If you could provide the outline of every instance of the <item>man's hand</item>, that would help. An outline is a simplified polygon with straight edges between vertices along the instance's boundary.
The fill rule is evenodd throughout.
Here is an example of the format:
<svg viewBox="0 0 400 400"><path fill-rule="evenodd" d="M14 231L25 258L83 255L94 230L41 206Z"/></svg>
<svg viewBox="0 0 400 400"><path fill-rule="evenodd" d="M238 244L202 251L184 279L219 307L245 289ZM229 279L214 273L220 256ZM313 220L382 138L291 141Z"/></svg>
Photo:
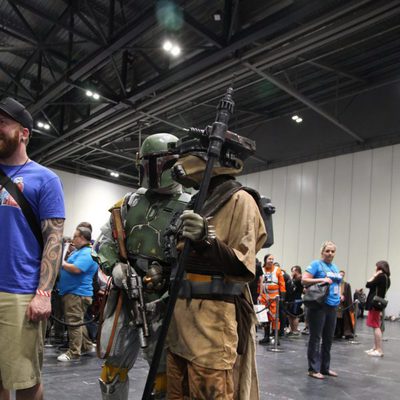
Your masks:
<svg viewBox="0 0 400 400"><path fill-rule="evenodd" d="M193 241L198 241L204 238L205 234L205 223L204 218L200 215L193 212L193 210L185 210L181 216L182 226L182 236L189 239Z"/></svg>
<svg viewBox="0 0 400 400"><path fill-rule="evenodd" d="M28 320L36 322L37 321L44 320L48 319L51 313L51 298L46 296L35 295L29 304L26 313Z"/></svg>

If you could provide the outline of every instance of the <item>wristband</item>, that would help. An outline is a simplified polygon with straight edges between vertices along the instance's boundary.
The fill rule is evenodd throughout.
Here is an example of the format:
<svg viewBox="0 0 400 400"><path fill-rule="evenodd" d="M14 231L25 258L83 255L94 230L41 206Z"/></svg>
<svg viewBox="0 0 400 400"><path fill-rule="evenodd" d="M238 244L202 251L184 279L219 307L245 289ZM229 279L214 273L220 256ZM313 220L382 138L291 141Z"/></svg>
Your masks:
<svg viewBox="0 0 400 400"><path fill-rule="evenodd" d="M39 289L36 290L36 295L38 295L46 297L51 297L51 291L46 291Z"/></svg>

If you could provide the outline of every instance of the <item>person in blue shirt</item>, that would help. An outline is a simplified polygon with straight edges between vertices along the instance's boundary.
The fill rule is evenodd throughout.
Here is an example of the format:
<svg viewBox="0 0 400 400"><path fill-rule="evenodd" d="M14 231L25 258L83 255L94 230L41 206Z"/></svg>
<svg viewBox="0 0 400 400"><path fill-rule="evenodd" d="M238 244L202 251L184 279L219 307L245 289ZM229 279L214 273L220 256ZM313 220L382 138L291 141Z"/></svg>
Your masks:
<svg viewBox="0 0 400 400"><path fill-rule="evenodd" d="M336 265L332 263L334 257L336 253L336 245L331 241L325 241L321 247L321 259L313 261L306 269L302 277L302 283L307 286L318 283L324 283L329 284L329 292L324 304L310 308L309 306L308 314L309 332L309 339L307 355L308 357L308 372L309 376L317 379L323 379L327 376L338 377L337 373L330 369L330 353L335 329L337 308L340 302L340 285L342 278Z"/></svg>
<svg viewBox="0 0 400 400"><path fill-rule="evenodd" d="M91 258L91 229L87 227L79 225L74 234L72 243L76 250L72 252L67 261L63 261L60 276L58 287L62 300L66 322L75 325L82 323L87 309L92 302L93 292L93 277L98 269L98 264ZM79 359L82 354L92 351L93 345L89 337L85 326L68 326L69 342L69 348L67 352L60 355L57 360L61 362L67 362L73 359Z"/></svg>
<svg viewBox="0 0 400 400"><path fill-rule="evenodd" d="M51 295L61 258L62 250L62 238L65 215L64 198L60 178L53 172L30 159L27 152L33 129L33 118L25 106L11 97L0 99L0 170L2 171L0 179L0 346L0 400L10 400L10 391L14 390L18 400L43 400L43 389L41 373L44 348L44 337L47 319L51 312ZM15 185L25 198L30 207L32 214L29 223L18 201L10 191L10 183Z"/></svg>

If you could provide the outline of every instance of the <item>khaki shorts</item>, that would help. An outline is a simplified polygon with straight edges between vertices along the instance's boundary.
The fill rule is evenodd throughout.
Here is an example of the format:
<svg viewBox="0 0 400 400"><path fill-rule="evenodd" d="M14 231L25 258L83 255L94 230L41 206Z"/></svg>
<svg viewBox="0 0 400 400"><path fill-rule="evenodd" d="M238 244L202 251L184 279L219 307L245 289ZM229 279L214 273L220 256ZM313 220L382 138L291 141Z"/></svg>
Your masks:
<svg viewBox="0 0 400 400"><path fill-rule="evenodd" d="M14 390L26 389L32 387L41 382L41 370L43 359L43 348L46 325L46 321L36 322L28 321L26 317L26 310L29 303L34 295L16 294L0 292L0 380L5 389Z"/></svg>

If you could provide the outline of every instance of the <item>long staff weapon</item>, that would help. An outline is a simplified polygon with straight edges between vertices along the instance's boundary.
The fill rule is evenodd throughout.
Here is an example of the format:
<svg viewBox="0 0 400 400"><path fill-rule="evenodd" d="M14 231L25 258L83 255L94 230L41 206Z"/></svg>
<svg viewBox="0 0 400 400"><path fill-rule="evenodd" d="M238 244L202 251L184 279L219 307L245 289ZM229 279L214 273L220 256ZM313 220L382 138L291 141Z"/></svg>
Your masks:
<svg viewBox="0 0 400 400"><path fill-rule="evenodd" d="M219 159L222 146L224 142L230 116L232 115L234 107L233 94L233 88L228 88L225 94L218 104L216 119L212 126L211 132L209 138L209 145L207 153L207 160L206 167L196 200L194 206L194 213L200 213L206 197L213 170L214 162ZM178 261L177 271L171 287L169 300L166 312L155 349L143 394L142 400L150 400L152 393L154 383L169 327L185 271L184 267L191 248L190 239L185 239L183 249Z"/></svg>

